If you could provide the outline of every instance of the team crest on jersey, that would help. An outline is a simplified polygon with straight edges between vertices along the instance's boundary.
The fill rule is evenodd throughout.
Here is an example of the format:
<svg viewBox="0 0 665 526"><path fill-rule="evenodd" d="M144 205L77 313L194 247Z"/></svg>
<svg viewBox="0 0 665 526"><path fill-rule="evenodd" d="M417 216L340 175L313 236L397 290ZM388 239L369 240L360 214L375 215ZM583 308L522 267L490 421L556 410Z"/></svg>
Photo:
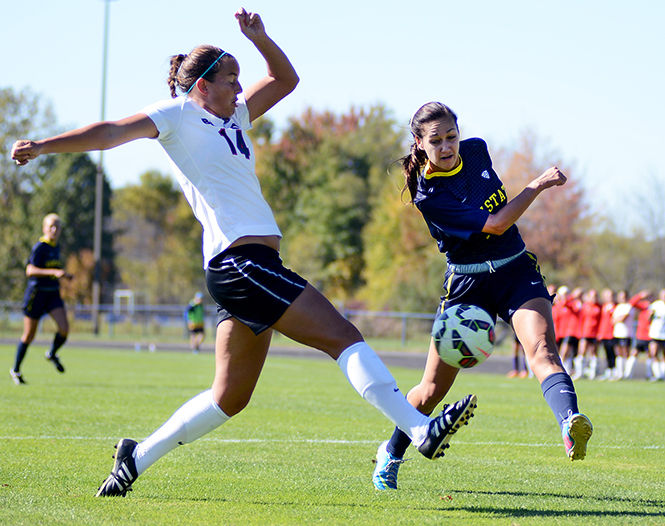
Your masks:
<svg viewBox="0 0 665 526"><path fill-rule="evenodd" d="M213 123L207 119L205 118L201 118L201 121L205 124L211 125L214 126L214 123Z"/></svg>
<svg viewBox="0 0 665 526"><path fill-rule="evenodd" d="M484 170L481 174L482 177L486 179L490 179L490 176L488 171L486 170Z"/></svg>

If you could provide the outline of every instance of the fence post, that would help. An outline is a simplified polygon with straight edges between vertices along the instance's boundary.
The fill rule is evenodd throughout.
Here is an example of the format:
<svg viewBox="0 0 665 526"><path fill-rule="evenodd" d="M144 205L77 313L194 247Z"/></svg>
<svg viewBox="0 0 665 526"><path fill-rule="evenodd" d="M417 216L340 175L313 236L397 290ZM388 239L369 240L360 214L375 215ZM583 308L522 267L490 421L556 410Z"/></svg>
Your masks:
<svg viewBox="0 0 665 526"><path fill-rule="evenodd" d="M407 329L407 316L403 312L402 317L402 321L401 342L403 347L407 346L406 345Z"/></svg>

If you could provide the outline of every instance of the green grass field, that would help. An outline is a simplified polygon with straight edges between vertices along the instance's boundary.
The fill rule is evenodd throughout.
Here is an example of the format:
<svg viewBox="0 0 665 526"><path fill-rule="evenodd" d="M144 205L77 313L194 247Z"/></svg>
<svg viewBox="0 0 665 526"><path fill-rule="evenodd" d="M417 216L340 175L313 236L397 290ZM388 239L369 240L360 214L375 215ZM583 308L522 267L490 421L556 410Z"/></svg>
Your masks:
<svg viewBox="0 0 665 526"><path fill-rule="evenodd" d="M169 524L355 524L370 525L417 524L520 524L665 524L665 385L635 381L622 383L578 382L583 410L592 418L596 429L585 461L572 463L566 460L556 424L535 380L511 380L495 375L462 373L449 397L455 398L474 391L480 400L475 419L454 438L445 458L430 462L410 449L412 460L401 467L398 492L375 492L370 480L376 446L393 431L389 422L356 394L332 361L278 358L269 358L254 398L245 411L199 441L174 450L141 476L126 499L100 499L92 496L112 466L113 444L121 437L144 438L182 403L211 384L213 369L211 354L156 353L67 348L61 353L68 373L59 376L43 358L42 348L31 348L22 368L29 385L16 387L7 373L13 358L13 346L0 347L6 366L0 386L0 524ZM404 391L420 378L419 370L392 369Z"/></svg>

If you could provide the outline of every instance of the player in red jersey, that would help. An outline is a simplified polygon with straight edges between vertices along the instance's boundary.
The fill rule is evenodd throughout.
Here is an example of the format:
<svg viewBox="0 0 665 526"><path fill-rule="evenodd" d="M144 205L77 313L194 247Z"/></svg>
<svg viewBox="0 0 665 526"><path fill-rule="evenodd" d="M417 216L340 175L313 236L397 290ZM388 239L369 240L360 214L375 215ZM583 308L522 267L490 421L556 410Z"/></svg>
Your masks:
<svg viewBox="0 0 665 526"><path fill-rule="evenodd" d="M560 312L561 324L562 342L560 352L561 360L567 372L572 373L573 359L576 355L578 350L580 335L580 329L579 316L582 305L581 297L582 293L582 289L578 287L574 289L567 295Z"/></svg>
<svg viewBox="0 0 665 526"><path fill-rule="evenodd" d="M561 324L562 318L561 314L565 304L565 298L569 291L568 287L562 285L556 289L556 294L553 301L552 311L553 323L557 346L561 349L563 337L562 322Z"/></svg>
<svg viewBox="0 0 665 526"><path fill-rule="evenodd" d="M637 312L637 326L635 336L633 340L623 375L624 380L632 378L635 363L640 352L648 353L649 340L650 340L649 332L652 316L652 312L650 308L652 297L651 292L646 290L638 293L630 299L630 303ZM651 376L650 360L646 369L647 379Z"/></svg>
<svg viewBox="0 0 665 526"><path fill-rule="evenodd" d="M616 304L614 300L614 293L611 289L607 288L602 290L600 295L602 304L597 336L599 343L602 344L606 354L607 364L605 372L601 378L603 380L607 380L612 376L615 367L616 357L614 347L615 343L614 338L614 325L612 317Z"/></svg>
<svg viewBox="0 0 665 526"><path fill-rule="evenodd" d="M588 370L588 378L595 379L597 372L597 357L598 329L600 320L601 306L598 302L598 295L596 289L589 289L583 296L583 301L579 315L580 325L580 341L578 353L574 361L575 371L572 377L574 380L583 376L585 372L584 366L585 358L588 358L589 369Z"/></svg>

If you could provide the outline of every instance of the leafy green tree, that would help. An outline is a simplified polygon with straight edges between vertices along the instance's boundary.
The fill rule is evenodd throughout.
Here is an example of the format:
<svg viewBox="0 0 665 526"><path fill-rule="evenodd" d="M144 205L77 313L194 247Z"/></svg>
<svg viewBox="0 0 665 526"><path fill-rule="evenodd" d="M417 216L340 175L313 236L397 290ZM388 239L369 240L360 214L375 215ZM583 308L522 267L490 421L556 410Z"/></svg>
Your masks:
<svg viewBox="0 0 665 526"><path fill-rule="evenodd" d="M123 285L132 289L148 303L181 303L187 300L195 290L202 290L204 284L203 279L201 249L201 228L184 197L171 178L156 171L148 171L141 175L139 184L131 184L117 190L112 203L114 229L116 233L115 247L118 255L117 262Z"/></svg>
<svg viewBox="0 0 665 526"><path fill-rule="evenodd" d="M31 208L36 218L41 218L48 213L55 212L61 217L64 226L60 244L63 257L77 261L77 272L92 273L94 268L87 269L84 263L88 259L87 251L93 251L96 181L97 167L88 154L83 153L48 155L45 161L46 170L38 190L32 195ZM102 302L111 302L115 273L112 232L107 228L111 213L110 206L112 191L108 181L104 175L103 181L101 277L102 285ZM91 292L92 275L81 277L75 282L86 288L71 290L72 295L80 302L87 303L91 301ZM40 220L36 219L36 228L40 229Z"/></svg>
<svg viewBox="0 0 665 526"><path fill-rule="evenodd" d="M393 169L385 182L373 211L371 220L364 232L366 265L364 270L365 284L358 297L370 308L403 311L431 312L435 308L440 296L443 275L445 271L445 257L439 252L422 216L415 206L407 202L408 196L401 197L401 189L404 179L398 169Z"/></svg>
<svg viewBox="0 0 665 526"><path fill-rule="evenodd" d="M299 118L293 118L277 140L272 140L274 136L272 127L261 124L256 131L257 172L260 177L264 194L275 212L276 218L285 236L282 246L286 262L335 299L347 299L353 296L362 284L364 261L364 244L363 231L369 219L376 192L381 188L386 168L396 156L400 142L400 135L388 111L381 105L364 110L352 109L344 115L307 110Z"/></svg>
<svg viewBox="0 0 665 526"><path fill-rule="evenodd" d="M36 217L31 207L31 198L38 189L46 172L46 158L39 158L19 168L10 158L12 144L18 139L47 134L51 131L54 120L51 108L36 95L27 90L16 92L8 88L0 88L0 266L3 270L3 278L0 282L0 296L7 300L17 300L21 298L25 284L25 264L31 247L36 240L34 232L40 233L41 217Z"/></svg>

